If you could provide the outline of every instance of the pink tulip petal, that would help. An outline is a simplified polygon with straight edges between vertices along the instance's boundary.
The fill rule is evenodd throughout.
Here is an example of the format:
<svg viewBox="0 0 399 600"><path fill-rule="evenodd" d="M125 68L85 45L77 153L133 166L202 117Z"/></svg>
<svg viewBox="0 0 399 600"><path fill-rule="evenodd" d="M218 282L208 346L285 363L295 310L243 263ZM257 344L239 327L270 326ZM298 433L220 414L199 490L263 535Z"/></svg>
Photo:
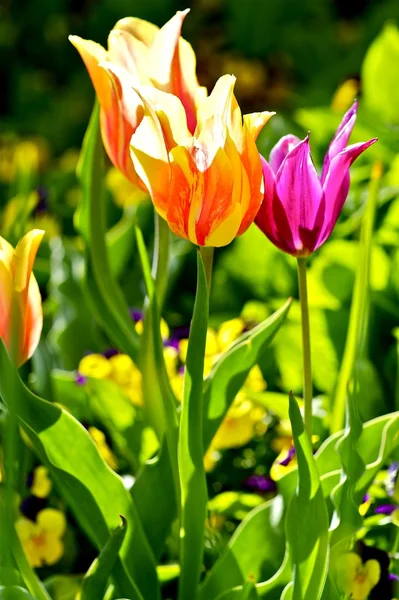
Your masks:
<svg viewBox="0 0 399 600"><path fill-rule="evenodd" d="M296 136L291 134L288 134L280 139L278 143L271 149L269 163L274 173L278 173L277 172L287 154L298 144L300 143L300 139Z"/></svg>
<svg viewBox="0 0 399 600"><path fill-rule="evenodd" d="M348 193L350 181L349 172L349 168L359 155L363 153L366 149L377 141L377 137L366 142L354 144L346 148L332 159L330 165L323 187L325 193L326 209L325 222L316 247L319 247L329 237L343 207Z"/></svg>
<svg viewBox="0 0 399 600"><path fill-rule="evenodd" d="M356 99L351 108L346 112L327 150L324 160L321 178L322 185L327 177L328 170L332 159L343 150L348 142L356 120L358 104Z"/></svg>
<svg viewBox="0 0 399 600"><path fill-rule="evenodd" d="M310 155L309 141L308 137L293 148L284 159L276 175L276 193L285 211L296 250L297 255L307 254L313 247L323 225L323 213L321 207L323 200L323 189Z"/></svg>

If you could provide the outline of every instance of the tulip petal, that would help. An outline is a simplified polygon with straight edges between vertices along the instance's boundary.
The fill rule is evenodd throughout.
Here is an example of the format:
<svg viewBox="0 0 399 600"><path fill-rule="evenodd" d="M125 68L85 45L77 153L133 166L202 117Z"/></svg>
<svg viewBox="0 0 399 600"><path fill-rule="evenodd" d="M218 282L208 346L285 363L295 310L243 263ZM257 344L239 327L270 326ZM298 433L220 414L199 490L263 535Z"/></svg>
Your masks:
<svg viewBox="0 0 399 600"><path fill-rule="evenodd" d="M140 87L140 92L152 106L160 122L166 146L169 152L174 146L183 145L192 137L187 125L185 110L181 101L179 98L169 93L163 92L154 88L146 87Z"/></svg>
<svg viewBox="0 0 399 600"><path fill-rule="evenodd" d="M190 9L180 11L161 28L155 37L150 50L149 59L150 77L157 88L175 95L180 98L185 109L187 117L187 123L191 133L195 130L196 122L195 95L198 83L195 73L196 63L195 55L190 44L180 37L183 22Z"/></svg>
<svg viewBox="0 0 399 600"><path fill-rule="evenodd" d="M36 229L27 233L18 243L12 258L12 268L14 279L14 288L17 293L27 293L34 262L38 249L44 235L44 231Z"/></svg>
<svg viewBox="0 0 399 600"><path fill-rule="evenodd" d="M43 326L43 318L42 301L38 284L35 277L32 272L28 290L28 297L26 309L25 324L25 330L20 355L20 360L21 364L31 358L39 343Z"/></svg>
<svg viewBox="0 0 399 600"><path fill-rule="evenodd" d="M143 118L144 112L144 106L140 98L129 83L128 73L124 68L105 61L100 67L106 73L111 91L111 105L109 109L101 111L101 130L103 142L108 155L113 164L135 185L140 184L132 162L129 151L129 144L131 137Z"/></svg>
<svg viewBox="0 0 399 600"><path fill-rule="evenodd" d="M276 194L275 177L274 173L267 161L261 156L265 192L263 202L255 219L255 223L270 240L275 245L282 250L291 254L296 254L296 249L292 233L285 209Z"/></svg>
<svg viewBox="0 0 399 600"><path fill-rule="evenodd" d="M366 142L354 144L346 148L332 159L326 178L323 184L326 206L325 221L317 243L317 247L323 244L332 232L346 199L348 193L350 180L349 177L349 169L354 160L370 146L376 142L378 138L375 138Z"/></svg>
<svg viewBox="0 0 399 600"><path fill-rule="evenodd" d="M216 116L221 117L221 121L226 125L236 145L241 147L242 143L242 119L240 110L233 93L236 78L231 75L224 75L218 79L210 95L201 102L197 109L197 124L196 135L198 136L200 131L205 127L206 122ZM238 140L237 137L237 130L238 132Z"/></svg>
<svg viewBox="0 0 399 600"><path fill-rule="evenodd" d="M112 103L112 95L108 77L104 70L99 67L99 63L107 60L107 51L99 44L90 40L86 40L74 35L70 35L68 39L75 46L82 58L88 71L101 106L105 110L110 110Z"/></svg>
<svg viewBox="0 0 399 600"><path fill-rule="evenodd" d="M218 149L209 163L206 147L202 146L193 138L191 145L187 147L177 147L172 150L170 201L167 208L167 220L173 232L180 236L188 238L194 243L201 245L209 245L208 238L234 211L238 212L232 204L233 180L231 164L226 154L222 148ZM235 237L240 222L235 216L234 223L229 222L229 232L222 231L222 245L229 242ZM224 240L229 236L228 242Z"/></svg>
<svg viewBox="0 0 399 600"><path fill-rule="evenodd" d="M142 43L148 48L152 45L156 36L159 31L159 27L147 21L134 17L127 17L118 21L112 31L122 31L127 33Z"/></svg>
<svg viewBox="0 0 399 600"><path fill-rule="evenodd" d="M247 206L242 205L243 217L238 233L239 236L244 233L253 222L262 202L264 193L264 184L261 158L256 145L255 141L260 131L269 119L274 113L263 112L250 115L244 115L244 144L241 159L247 174L250 185L250 197Z"/></svg>
<svg viewBox="0 0 399 600"><path fill-rule="evenodd" d="M13 280L10 263L1 250L1 243L4 239L0 238L0 338L2 338L7 348L9 347L10 337L11 310L13 298Z"/></svg>
<svg viewBox="0 0 399 600"><path fill-rule="evenodd" d="M323 205L323 189L320 183L319 178L311 158L308 137L288 152L276 174L276 193L285 211L294 242L297 255L305 255L313 250L313 246L323 225L323 214L320 213L320 209Z"/></svg>
<svg viewBox="0 0 399 600"><path fill-rule="evenodd" d="M356 100L355 101L351 108L345 114L329 146L325 156L323 166L321 178L321 183L323 184L327 175L330 164L332 159L345 148L346 144L347 144L356 120L358 104Z"/></svg>
<svg viewBox="0 0 399 600"><path fill-rule="evenodd" d="M299 144L301 140L297 136L290 134L282 137L276 145L272 149L270 153L269 162L270 166L275 174L276 174L286 156L293 148Z"/></svg>
<svg viewBox="0 0 399 600"><path fill-rule="evenodd" d="M126 31L118 29L114 29L110 33L108 40L109 51L108 52L108 62L124 67L129 75L129 84L136 87L140 85L150 85L150 80L148 74L149 49L142 41L131 35Z"/></svg>
<svg viewBox="0 0 399 600"><path fill-rule="evenodd" d="M130 152L134 167L138 175L148 190L150 194L156 210L165 219L169 195L170 175L170 171L169 158L160 122L152 106L141 95L141 99L145 108L144 116L139 126L131 137L130 146Z"/></svg>

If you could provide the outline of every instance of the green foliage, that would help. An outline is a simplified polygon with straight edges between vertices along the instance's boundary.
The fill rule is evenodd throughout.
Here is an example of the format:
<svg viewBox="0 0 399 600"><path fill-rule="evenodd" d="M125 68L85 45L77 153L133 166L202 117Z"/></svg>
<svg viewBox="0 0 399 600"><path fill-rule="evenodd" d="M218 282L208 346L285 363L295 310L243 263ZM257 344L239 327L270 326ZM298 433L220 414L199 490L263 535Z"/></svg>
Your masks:
<svg viewBox="0 0 399 600"><path fill-rule="evenodd" d="M293 572L293 583L291 596L293 600L320 600L328 572L329 548L329 541L328 537L329 521L326 505L316 463L312 455L312 445L305 431L301 415L295 399L291 394L290 399L290 418L292 426L295 448L298 461L298 487L289 504L286 517L286 527L287 541Z"/></svg>

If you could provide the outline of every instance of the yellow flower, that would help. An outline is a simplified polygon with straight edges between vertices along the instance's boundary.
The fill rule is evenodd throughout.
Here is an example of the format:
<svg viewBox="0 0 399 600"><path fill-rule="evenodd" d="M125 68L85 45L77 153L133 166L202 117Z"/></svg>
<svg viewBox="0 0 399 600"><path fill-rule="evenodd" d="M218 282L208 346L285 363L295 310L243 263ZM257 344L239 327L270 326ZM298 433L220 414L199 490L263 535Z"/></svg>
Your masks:
<svg viewBox="0 0 399 600"><path fill-rule="evenodd" d="M129 356L125 354L117 354L108 360L111 370L108 376L108 378L117 384L136 406L142 406L143 402L142 393L142 377L139 370Z"/></svg>
<svg viewBox="0 0 399 600"><path fill-rule="evenodd" d="M253 417L253 403L239 395L233 403L226 416L215 435L212 442L213 449L223 449L239 447L243 446L248 443L253 438L255 431L255 423Z"/></svg>
<svg viewBox="0 0 399 600"><path fill-rule="evenodd" d="M177 367L179 354L177 349L172 346L165 346L163 354L164 354L165 366L170 379L172 379L176 374Z"/></svg>
<svg viewBox="0 0 399 600"><path fill-rule="evenodd" d="M227 350L231 345L242 333L245 327L244 321L240 318L236 318L225 322L219 327L217 336L219 345L222 351Z"/></svg>
<svg viewBox="0 0 399 600"><path fill-rule="evenodd" d="M33 477L33 482L31 487L31 491L33 495L39 498L46 498L50 494L52 487L52 483L48 475L48 469L44 466L39 466L34 470Z"/></svg>
<svg viewBox="0 0 399 600"><path fill-rule="evenodd" d="M81 375L98 379L105 379L109 377L111 373L112 368L109 362L103 355L99 354L89 354L81 359L80 364L79 362L78 370Z"/></svg>
<svg viewBox="0 0 399 600"><path fill-rule="evenodd" d="M114 454L107 444L105 434L97 428L93 427L89 427L88 430L89 433L96 445L100 455L103 459L110 467L111 469L116 470L118 465L117 460Z"/></svg>
<svg viewBox="0 0 399 600"><path fill-rule="evenodd" d="M160 328L162 340L167 340L169 336L169 328L167 324L164 320L165 319L161 319ZM142 334L143 330L143 321L142 319L138 321L137 322L135 326L136 332L140 335Z"/></svg>
<svg viewBox="0 0 399 600"><path fill-rule="evenodd" d="M16 522L15 526L26 556L28 560L33 567L40 567L46 565L53 565L62 557L64 550L64 546L62 540L66 527L66 519L64 514L60 511L51 508L47 508L39 512L37 516L36 523L24 517L20 517Z"/></svg>
<svg viewBox="0 0 399 600"><path fill-rule="evenodd" d="M338 559L336 566L337 582L341 591L352 600L366 600L372 589L376 586L380 579L381 571L380 565L377 560L372 559L363 564L360 556L352 552L341 555Z"/></svg>

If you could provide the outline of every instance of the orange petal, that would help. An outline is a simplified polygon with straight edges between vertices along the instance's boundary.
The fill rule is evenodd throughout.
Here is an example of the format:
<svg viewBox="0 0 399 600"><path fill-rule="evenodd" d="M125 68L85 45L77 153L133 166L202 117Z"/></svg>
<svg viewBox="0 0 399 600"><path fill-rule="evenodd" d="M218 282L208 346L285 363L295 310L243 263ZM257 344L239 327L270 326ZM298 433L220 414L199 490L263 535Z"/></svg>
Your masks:
<svg viewBox="0 0 399 600"><path fill-rule="evenodd" d="M239 235L243 234L253 222L262 203L264 192L264 187L261 159L255 141L257 136L262 128L272 115L274 113L260 113L257 115L244 115L244 147L241 156L243 164L247 173L250 184L250 200L242 220L238 234Z"/></svg>
<svg viewBox="0 0 399 600"><path fill-rule="evenodd" d="M155 37L150 50L150 62L149 66L152 80L155 86L163 91L171 93L180 98L186 111L188 128L193 132L196 125L196 116L195 99L197 88L199 87L195 72L196 66L196 58L191 45L180 37L183 22L189 10L180 11L161 28Z"/></svg>
<svg viewBox="0 0 399 600"><path fill-rule="evenodd" d="M169 193L170 169L168 151L165 142L161 125L155 111L142 95L141 97L145 110L144 116L139 126L131 137L130 146L131 157L135 168L138 175L148 190L150 194L156 210L163 217L165 217L167 204Z"/></svg>
<svg viewBox="0 0 399 600"><path fill-rule="evenodd" d="M110 83L106 73L99 67L99 63L103 62L107 60L107 51L99 44L90 40L86 40L74 35L70 35L68 39L73 44L80 54L88 71L101 106L105 110L111 109L111 100L112 100Z"/></svg>
<svg viewBox="0 0 399 600"><path fill-rule="evenodd" d="M28 292L28 300L26 308L25 325L25 330L23 336L22 348L20 354L20 364L26 362L34 353L39 343L43 325L43 320L42 301L39 288L36 279L32 273L30 280Z"/></svg>
<svg viewBox="0 0 399 600"><path fill-rule="evenodd" d="M194 140L189 148L177 147L171 151L172 160L171 169L172 173L170 195L171 200L167 207L167 220L171 228L176 234L189 239L194 243L201 245L208 245L208 237L212 229L216 229L233 211L232 203L233 181L232 171L229 159L223 149L219 148L214 155L213 160L209 164L205 147L199 147L198 140ZM229 242L234 236L237 231L233 231Z"/></svg>
<svg viewBox="0 0 399 600"><path fill-rule="evenodd" d="M11 314L13 295L13 282L12 273L8 259L0 249L0 336L9 350L11 322ZM3 240L0 237L0 245Z"/></svg>
<svg viewBox="0 0 399 600"><path fill-rule="evenodd" d="M109 110L102 110L100 115L102 137L105 148L113 164L136 186L139 182L130 156L129 147L130 139L144 116L144 107L140 97L136 93L130 85L127 72L123 67L107 62L101 65L108 78L111 91L111 102Z"/></svg>

